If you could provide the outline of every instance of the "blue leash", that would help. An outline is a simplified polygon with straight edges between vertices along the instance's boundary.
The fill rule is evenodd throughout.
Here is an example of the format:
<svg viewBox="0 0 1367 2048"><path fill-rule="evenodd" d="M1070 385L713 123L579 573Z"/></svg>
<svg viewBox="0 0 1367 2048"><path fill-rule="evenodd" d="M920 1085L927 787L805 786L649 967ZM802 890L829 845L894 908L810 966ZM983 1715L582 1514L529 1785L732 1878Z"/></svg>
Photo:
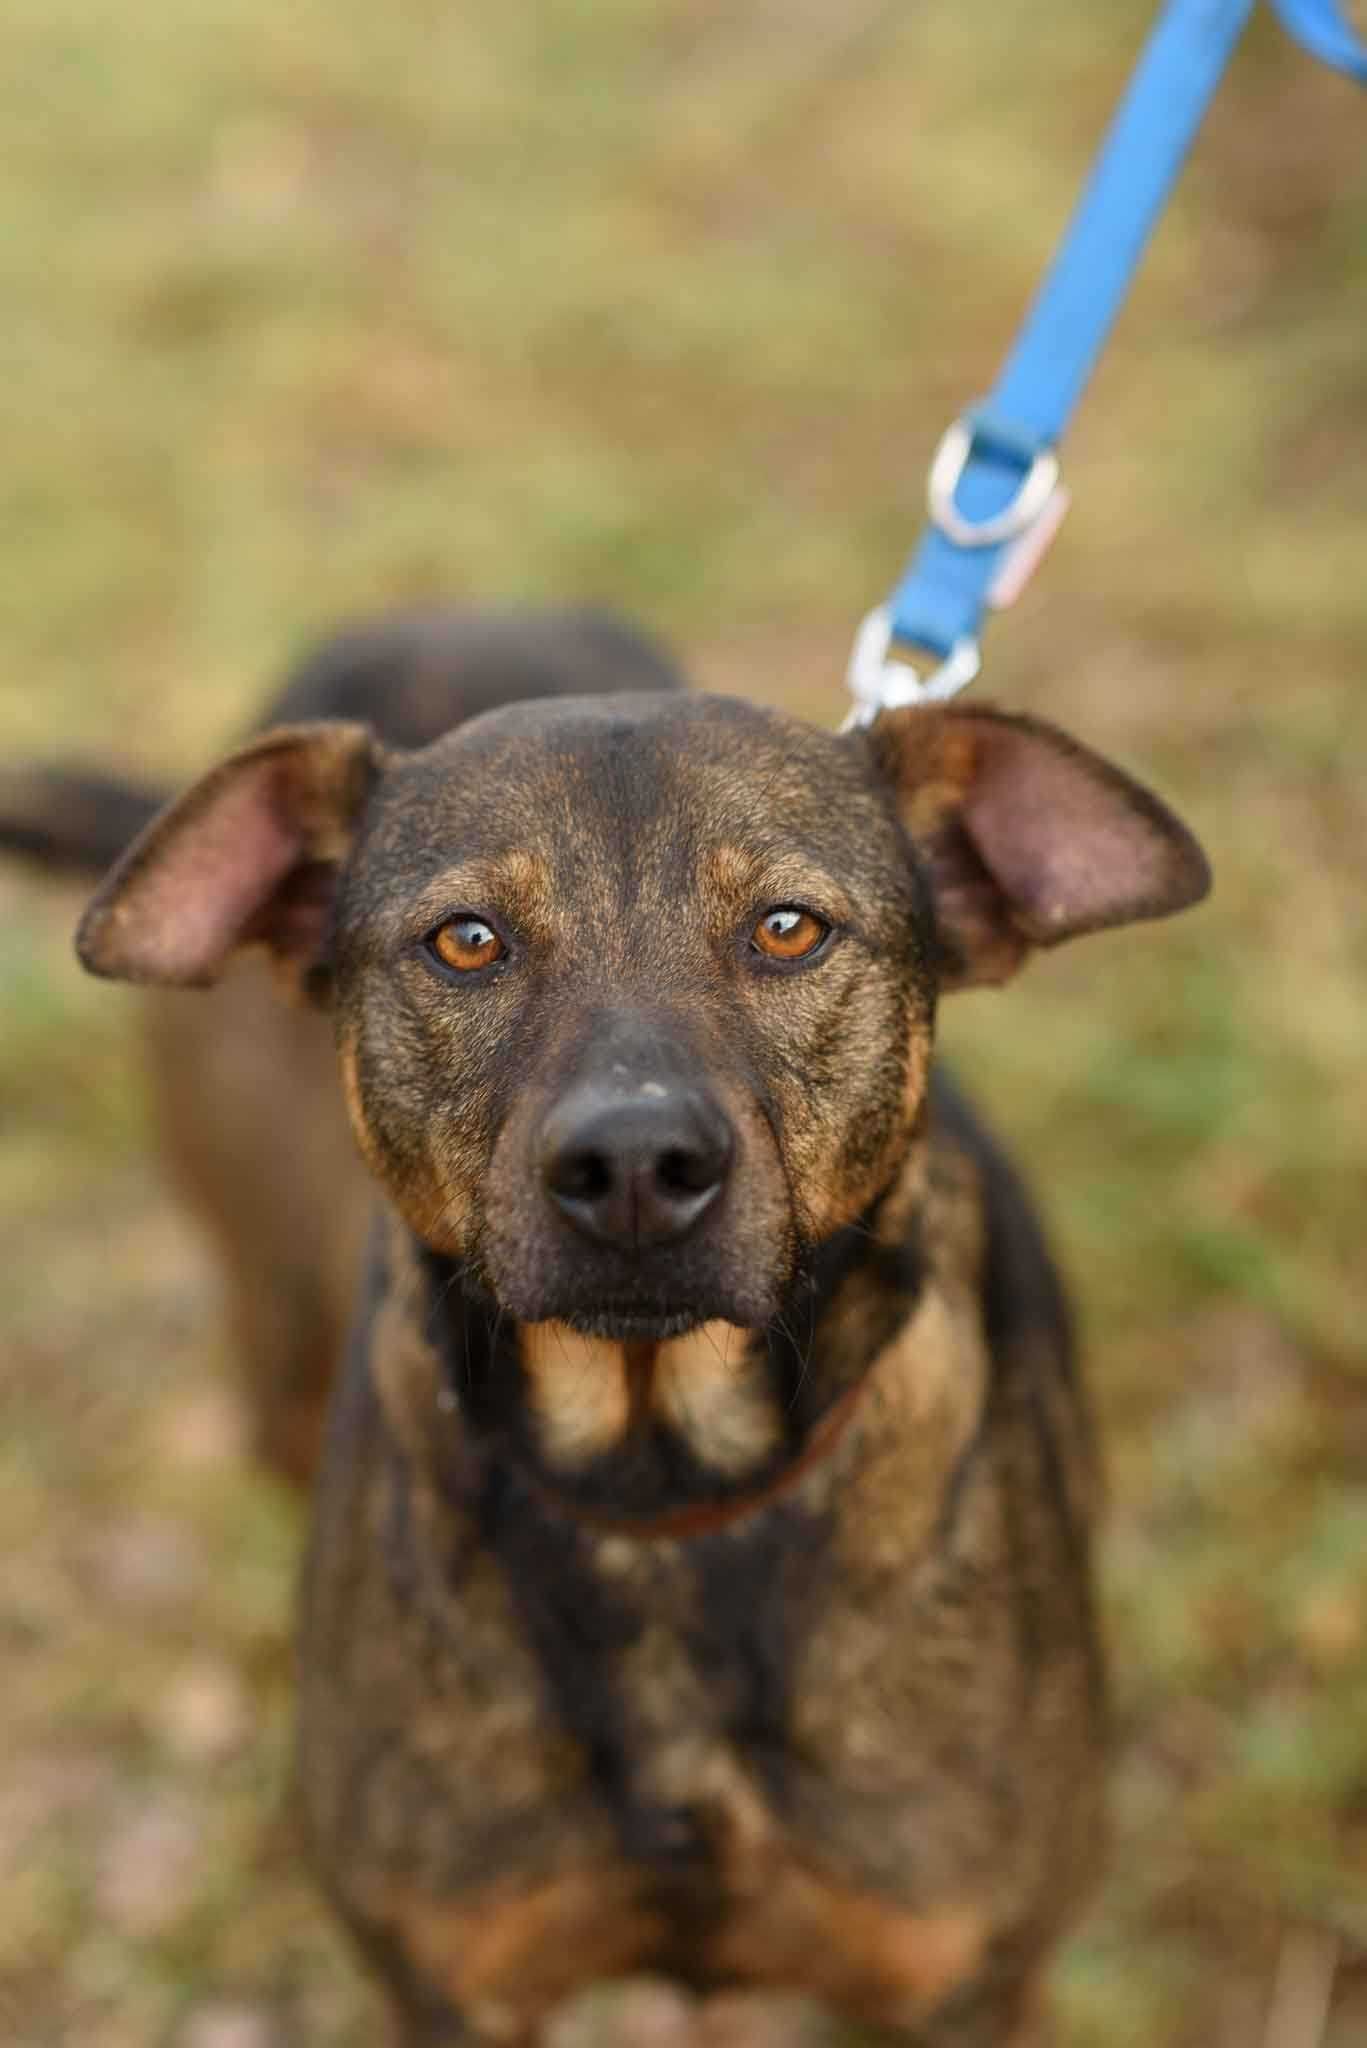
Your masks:
<svg viewBox="0 0 1367 2048"><path fill-rule="evenodd" d="M1111 330L1143 251L1256 0L1168 0L1135 71L1057 254L991 395L955 420L940 444L927 481L930 524L890 601L863 620L847 678L856 701L850 723L865 724L892 705L946 699L973 679L980 665L979 636L986 608L1011 602L1047 545L1067 505L1055 449ZM1352 32L1338 0L1272 0L1287 29L1317 57L1367 83L1367 46ZM894 650L919 650L936 664L924 677Z"/></svg>

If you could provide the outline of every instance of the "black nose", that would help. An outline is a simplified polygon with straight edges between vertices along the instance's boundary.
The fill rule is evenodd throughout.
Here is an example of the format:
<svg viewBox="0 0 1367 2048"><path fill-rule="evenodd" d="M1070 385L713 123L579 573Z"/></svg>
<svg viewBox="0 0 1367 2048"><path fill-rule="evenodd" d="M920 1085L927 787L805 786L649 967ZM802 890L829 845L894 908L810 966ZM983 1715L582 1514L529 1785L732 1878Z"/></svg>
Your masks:
<svg viewBox="0 0 1367 2048"><path fill-rule="evenodd" d="M658 1246L685 1236L720 1194L730 1168L733 1146L731 1128L716 1105L692 1091L649 1084L638 1093L609 1095L594 1086L575 1089L552 1110L542 1132L541 1169L545 1188L556 1206L580 1232L601 1242L630 1247Z"/></svg>

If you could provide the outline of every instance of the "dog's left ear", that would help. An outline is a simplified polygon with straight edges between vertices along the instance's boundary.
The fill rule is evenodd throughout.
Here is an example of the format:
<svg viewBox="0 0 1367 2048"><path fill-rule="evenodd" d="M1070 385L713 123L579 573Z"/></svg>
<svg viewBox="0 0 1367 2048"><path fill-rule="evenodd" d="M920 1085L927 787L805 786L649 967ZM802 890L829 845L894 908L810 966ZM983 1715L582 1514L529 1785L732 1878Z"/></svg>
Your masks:
<svg viewBox="0 0 1367 2048"><path fill-rule="evenodd" d="M1200 900L1210 887L1210 866L1192 834L1155 796L1118 769L1042 721L983 708L912 707L883 713L867 734L879 771L892 787L898 811L929 872L940 942L942 987L1004 981L1017 970L1029 950L1127 922L1166 916Z"/></svg>
<svg viewBox="0 0 1367 2048"><path fill-rule="evenodd" d="M239 947L266 945L295 984L315 994L330 932L336 882L384 757L368 727L353 723L321 722L271 730L220 764L156 817L117 863L88 905L75 939L81 963L94 974L137 982L192 986L212 984Z"/></svg>

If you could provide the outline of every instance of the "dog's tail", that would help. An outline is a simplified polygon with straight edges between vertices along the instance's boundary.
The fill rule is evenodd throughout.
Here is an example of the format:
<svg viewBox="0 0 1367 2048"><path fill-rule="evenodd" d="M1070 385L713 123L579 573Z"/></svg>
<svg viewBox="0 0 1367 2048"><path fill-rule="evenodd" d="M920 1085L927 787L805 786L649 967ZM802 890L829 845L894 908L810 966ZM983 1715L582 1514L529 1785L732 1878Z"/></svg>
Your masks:
<svg viewBox="0 0 1367 2048"><path fill-rule="evenodd" d="M166 793L104 772L44 765L10 770L0 768L0 853L18 854L51 871L92 880L103 874L166 801Z"/></svg>

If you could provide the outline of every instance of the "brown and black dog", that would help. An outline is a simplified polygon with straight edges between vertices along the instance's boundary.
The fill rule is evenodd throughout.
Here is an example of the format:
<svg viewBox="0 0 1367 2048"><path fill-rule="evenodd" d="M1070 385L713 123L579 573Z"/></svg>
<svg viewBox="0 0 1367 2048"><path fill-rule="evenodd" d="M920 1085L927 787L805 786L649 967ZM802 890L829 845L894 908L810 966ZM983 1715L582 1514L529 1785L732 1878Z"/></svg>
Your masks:
<svg viewBox="0 0 1367 2048"><path fill-rule="evenodd" d="M165 985L209 983L248 945L332 1018L349 1118L381 1197L321 1470L303 1612L299 1791L323 1882L390 1986L406 2044L521 2041L578 1985L648 1969L697 1985L784 1986L925 2048L1016 2048L1034 2038L1038 1974L1094 1866L1100 1798L1101 1678L1089 1598L1090 1452L1061 1297L1037 1229L1007 1165L931 1066L939 992L1008 977L1033 947L1193 903L1208 885L1204 858L1178 821L1137 785L1046 725L984 709L903 709L841 737L735 700L658 692L659 660L642 652L641 692L560 697L497 709L410 753L343 719L267 731L152 822L91 903L78 945L94 972Z"/></svg>

